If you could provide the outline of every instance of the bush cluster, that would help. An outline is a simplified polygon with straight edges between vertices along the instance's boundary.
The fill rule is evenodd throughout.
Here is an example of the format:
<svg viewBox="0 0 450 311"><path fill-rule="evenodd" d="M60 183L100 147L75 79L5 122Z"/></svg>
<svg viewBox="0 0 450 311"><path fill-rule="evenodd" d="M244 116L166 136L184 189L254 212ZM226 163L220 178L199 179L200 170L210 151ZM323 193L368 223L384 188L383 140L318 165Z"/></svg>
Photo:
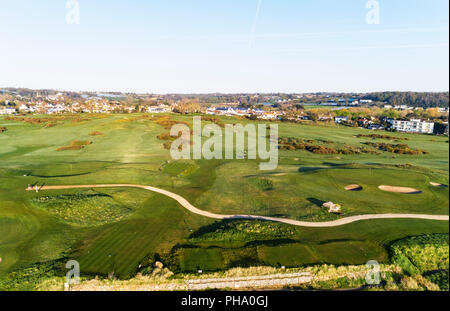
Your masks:
<svg viewBox="0 0 450 311"><path fill-rule="evenodd" d="M360 134L356 136L359 138L367 138L380 139L397 140L409 140L408 138L396 137L388 135L376 134Z"/></svg>
<svg viewBox="0 0 450 311"><path fill-rule="evenodd" d="M282 150L294 151L297 150L306 150L313 153L318 154L347 154L345 155L367 153L373 154L377 152L364 148L358 148L351 146L347 145L343 147L337 148L328 146L320 145L314 140L305 140L289 137L283 137L279 139L279 149ZM329 144L332 142L326 141L319 141L325 144Z"/></svg>
<svg viewBox="0 0 450 311"><path fill-rule="evenodd" d="M132 210L116 202L111 196L99 193L90 194L88 193L80 193L71 195L67 194L63 195L40 197L32 200L33 205L70 224L80 226L97 226L112 222L118 221L130 214Z"/></svg>
<svg viewBox="0 0 450 311"><path fill-rule="evenodd" d="M240 241L263 240L287 238L292 238L296 233L288 226L273 222L257 221L238 220L236 221L225 221L217 222L202 228L198 231L192 234L190 238L190 242L219 241Z"/></svg>
<svg viewBox="0 0 450 311"><path fill-rule="evenodd" d="M412 237L400 240L391 245L391 249L392 261L402 267L404 271L411 275L416 274L420 274L428 271L443 270L449 270L449 234L430 234L432 235L427 235Z"/></svg>
<svg viewBox="0 0 450 311"><path fill-rule="evenodd" d="M219 118L213 117L202 117L202 121L210 122L214 123L219 126L223 128L225 127L225 123L224 125Z"/></svg>
<svg viewBox="0 0 450 311"><path fill-rule="evenodd" d="M155 122L159 125L162 126L169 131L172 127L173 126L177 124L183 124L188 126L189 127L190 127L189 123L181 121L179 121L171 120L169 116L159 117Z"/></svg>
<svg viewBox="0 0 450 311"><path fill-rule="evenodd" d="M396 144L378 143L366 142L365 144L376 148L382 151L384 151L399 154L415 155L428 154L428 152L423 150L419 149L416 150L411 148L406 144Z"/></svg>

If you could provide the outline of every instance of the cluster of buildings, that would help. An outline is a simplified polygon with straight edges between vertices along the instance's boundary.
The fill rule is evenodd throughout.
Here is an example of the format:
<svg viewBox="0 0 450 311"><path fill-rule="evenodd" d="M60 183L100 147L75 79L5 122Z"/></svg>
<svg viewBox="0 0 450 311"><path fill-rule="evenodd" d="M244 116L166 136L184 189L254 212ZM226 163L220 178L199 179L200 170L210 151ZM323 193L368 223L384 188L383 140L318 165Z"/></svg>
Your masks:
<svg viewBox="0 0 450 311"><path fill-rule="evenodd" d="M370 119L366 118L361 118L356 121L359 127L366 128L372 130L394 130L400 132L430 134L434 133L434 129L435 123L421 120L420 119L402 120L387 118L380 120L387 125L386 126L379 124L375 118ZM346 116L335 116L335 122L339 124L344 123L349 121L349 118Z"/></svg>
<svg viewBox="0 0 450 311"><path fill-rule="evenodd" d="M13 107L5 106L7 107L0 107L0 115L11 115L17 112L15 108Z"/></svg>
<svg viewBox="0 0 450 311"><path fill-rule="evenodd" d="M147 108L147 112L150 113L164 113L171 112L172 110L172 109L169 105L161 104L157 106L150 106Z"/></svg>
<svg viewBox="0 0 450 311"><path fill-rule="evenodd" d="M280 117L286 114L282 111L267 111L260 109L256 108L252 109L253 108L237 107L212 107L207 109L206 114L214 115L237 116L247 117L254 116L258 119L269 120L276 120L282 118Z"/></svg>
<svg viewBox="0 0 450 311"><path fill-rule="evenodd" d="M357 106L363 104L369 104L373 103L373 100L367 99L358 99L350 98L346 99L342 98L340 98L336 100L329 100L328 102L324 102L320 104L326 106L340 106L344 105L353 106Z"/></svg>
<svg viewBox="0 0 450 311"><path fill-rule="evenodd" d="M0 106L0 115L12 115L18 113L31 113L50 114L73 113L102 113L125 112L131 113L138 112L145 112L153 114L173 112L174 106L166 104L161 104L153 106L140 106L127 105L118 101L100 100L88 100L81 103L77 102L73 102L69 104L59 102L57 93L54 99L54 102L46 101L23 103L18 106L12 105L6 101L4 106ZM373 118L361 118L355 121L358 126L372 130L393 130L401 132L428 134L437 133L442 133L442 123L435 129L435 123L418 119L396 119L384 118L380 120ZM262 108L264 109L257 108L235 107L230 106L212 107L206 109L206 114L212 115L235 116L246 117L264 120L279 120L283 119L293 121L298 121L311 120L311 116L305 111L301 111L299 115L295 117L288 117L284 111L275 109L269 103ZM316 115L315 121L332 121L334 115L327 113ZM337 124L346 123L356 123L345 116L337 116L333 119ZM384 107L402 110L412 108L405 105ZM347 103L367 103L371 100L360 100L347 100ZM448 112L448 108L439 108L439 112ZM448 133L448 122L443 125L446 133Z"/></svg>

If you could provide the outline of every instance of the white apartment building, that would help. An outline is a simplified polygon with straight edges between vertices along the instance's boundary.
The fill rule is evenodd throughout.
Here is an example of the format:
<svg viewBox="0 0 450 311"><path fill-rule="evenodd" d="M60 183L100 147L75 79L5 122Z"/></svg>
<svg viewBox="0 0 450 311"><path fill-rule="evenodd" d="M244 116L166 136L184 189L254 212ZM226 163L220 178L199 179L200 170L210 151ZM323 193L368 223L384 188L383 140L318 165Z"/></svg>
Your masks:
<svg viewBox="0 0 450 311"><path fill-rule="evenodd" d="M430 122L427 122L416 119L413 119L409 120L391 120L392 128L400 132L424 133L426 133L430 134L433 133L434 127L434 123Z"/></svg>
<svg viewBox="0 0 450 311"><path fill-rule="evenodd" d="M15 113L16 111L16 109L12 107L8 107L2 108L0 106L0 115L11 115Z"/></svg>

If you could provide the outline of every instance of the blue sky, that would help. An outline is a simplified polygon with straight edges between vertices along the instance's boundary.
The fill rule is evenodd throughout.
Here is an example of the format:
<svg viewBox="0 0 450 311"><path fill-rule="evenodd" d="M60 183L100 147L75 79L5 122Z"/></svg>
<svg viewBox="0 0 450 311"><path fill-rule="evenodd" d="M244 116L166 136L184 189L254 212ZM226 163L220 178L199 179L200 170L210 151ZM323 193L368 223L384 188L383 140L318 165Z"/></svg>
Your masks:
<svg viewBox="0 0 450 311"><path fill-rule="evenodd" d="M121 91L163 93L236 92L305 92L328 91L360 92L392 90L409 91L448 91L449 79L449 5L448 0L378 0L380 11L380 24L366 24L367 0L127 0L78 0L80 7L79 25L66 24L66 0L2 0L0 6L0 87L21 87L89 91Z"/></svg>

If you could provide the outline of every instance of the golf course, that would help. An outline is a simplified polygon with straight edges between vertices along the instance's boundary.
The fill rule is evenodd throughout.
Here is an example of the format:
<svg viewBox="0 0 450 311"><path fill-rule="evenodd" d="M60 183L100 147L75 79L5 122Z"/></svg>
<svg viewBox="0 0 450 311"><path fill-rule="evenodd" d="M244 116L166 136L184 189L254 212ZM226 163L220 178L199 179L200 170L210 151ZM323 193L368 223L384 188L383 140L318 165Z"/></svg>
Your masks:
<svg viewBox="0 0 450 311"><path fill-rule="evenodd" d="M240 159L230 160L173 160L168 149L170 125L180 123L192 125L192 115L113 114L109 115L80 114L73 115L10 117L0 118L0 127L8 129L0 133L0 276L32 267L51 265L59 268L58 273L65 275L64 263L72 259L79 261L82 275L130 279L160 261L172 271L182 273L226 270L234 267L271 266L299 267L318 264L359 265L371 260L388 263L390 246L400 239L427 234L448 234L449 196L449 137L413 134L388 133L387 138L370 137L371 131L328 123L299 123L278 122L280 143L278 167L271 171L259 170L259 160ZM202 123L256 124L264 122L219 116L220 121L207 119ZM331 213L322 205L327 202L338 204L341 209L339 213ZM387 145L395 151L385 151Z"/></svg>

